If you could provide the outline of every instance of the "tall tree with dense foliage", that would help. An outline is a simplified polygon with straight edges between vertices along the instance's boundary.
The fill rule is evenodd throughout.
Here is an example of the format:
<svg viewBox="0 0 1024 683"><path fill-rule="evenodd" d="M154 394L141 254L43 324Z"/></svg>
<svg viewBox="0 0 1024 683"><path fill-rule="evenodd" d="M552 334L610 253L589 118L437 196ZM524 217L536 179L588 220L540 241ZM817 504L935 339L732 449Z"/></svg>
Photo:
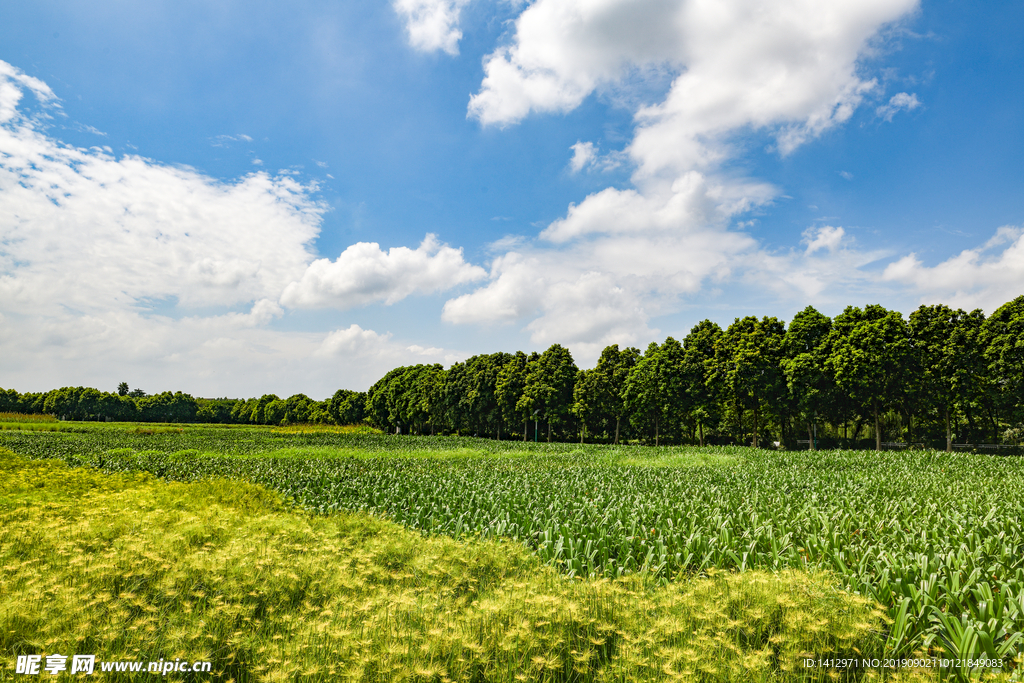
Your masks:
<svg viewBox="0 0 1024 683"><path fill-rule="evenodd" d="M980 331L979 340L984 350L984 355L990 375L995 384L993 395L997 407L1008 420L1018 423L1024 422L1024 348L1024 294L999 307L984 323Z"/></svg>
<svg viewBox="0 0 1024 683"><path fill-rule="evenodd" d="M705 427L716 422L718 415L718 405L717 394L713 380L715 348L722 331L719 325L709 320L704 320L693 327L690 332L683 341L683 373L690 409L690 416L696 428L700 446L704 445Z"/></svg>
<svg viewBox="0 0 1024 683"><path fill-rule="evenodd" d="M832 329L831 319L810 306L796 314L786 331L783 341L783 358L781 364L788 394L787 399L806 426L810 450L816 450L814 423L824 406L832 403L834 386L825 368L824 343Z"/></svg>
<svg viewBox="0 0 1024 683"><path fill-rule="evenodd" d="M509 425L523 421L523 441L527 440L529 409L520 406L520 401L525 387L529 364L539 359L539 354L534 353L529 356L519 350L509 360L498 373L495 390L495 395L503 420Z"/></svg>
<svg viewBox="0 0 1024 683"><path fill-rule="evenodd" d="M871 415L875 426L876 450L881 450L881 436L880 413L886 409L899 407L903 401L909 373L908 362L912 360L913 351L910 340L909 329L899 311L890 311L879 305L868 305L863 310L850 306L834 320L831 353L826 363L833 372L838 389Z"/></svg>
<svg viewBox="0 0 1024 683"><path fill-rule="evenodd" d="M628 373L640 358L640 350L632 347L620 350L617 343L604 348L595 368L579 372L574 395L574 412L586 427L593 427L602 423L611 431L610 423L614 420L614 430L613 443L619 443L621 423L626 411L622 395Z"/></svg>
<svg viewBox="0 0 1024 683"><path fill-rule="evenodd" d="M652 429L655 446L659 444L662 432L677 429L688 407L689 398L684 373L684 354L682 345L671 336L661 346L653 342L628 374L623 390L623 399L632 424L639 429Z"/></svg>
<svg viewBox="0 0 1024 683"><path fill-rule="evenodd" d="M912 343L918 356L920 367L919 381L923 401L940 415L945 426L946 452L952 451L952 418L957 405L963 405L974 399L977 391L985 381L985 368L983 348L978 338L985 316L979 309L968 313L960 309L955 311L942 304L929 306L922 305L910 315L908 324Z"/></svg>
<svg viewBox="0 0 1024 683"><path fill-rule="evenodd" d="M745 411L750 410L753 414L753 433L752 446L758 447L760 419L766 406L778 405L784 384L781 366L783 341L785 332L784 323L773 317L765 317L759 320L751 315L741 319L736 318L719 339L715 356L715 375L722 388L725 396L737 414L737 423L742 436L742 418Z"/></svg>
<svg viewBox="0 0 1024 683"><path fill-rule="evenodd" d="M362 421L365 417L366 393L349 390L337 390L329 401L327 409L332 420L339 425L354 425Z"/></svg>
<svg viewBox="0 0 1024 683"><path fill-rule="evenodd" d="M552 427L562 427L566 425L571 415L574 387L578 370L568 349L555 343L539 356L536 361L529 364L523 394L517 406L520 410L525 408L531 414L536 414L548 423L548 441L552 440Z"/></svg>

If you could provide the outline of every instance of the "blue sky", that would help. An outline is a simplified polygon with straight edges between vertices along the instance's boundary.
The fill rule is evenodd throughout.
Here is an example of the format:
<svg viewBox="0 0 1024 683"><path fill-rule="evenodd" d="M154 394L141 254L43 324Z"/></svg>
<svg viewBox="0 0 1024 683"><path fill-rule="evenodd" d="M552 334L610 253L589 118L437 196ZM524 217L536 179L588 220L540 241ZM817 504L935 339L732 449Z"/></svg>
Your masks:
<svg viewBox="0 0 1024 683"><path fill-rule="evenodd" d="M533 3L474 0L399 0L391 3L32 2L0 6L0 385L25 391L82 383L112 390L122 380L150 391L179 388L201 396L304 392L319 399L339 388L364 389L392 366L423 362L450 363L476 353L567 345L585 368L609 342L643 347L709 317L725 326L737 315L774 315L787 319L810 303L832 316L850 304L881 303L907 313L923 302L992 309L1024 292L1023 53L1018 35L1024 8L1010 1L970 8L955 2L778 0L766 4L701 0L537 0Z"/></svg>

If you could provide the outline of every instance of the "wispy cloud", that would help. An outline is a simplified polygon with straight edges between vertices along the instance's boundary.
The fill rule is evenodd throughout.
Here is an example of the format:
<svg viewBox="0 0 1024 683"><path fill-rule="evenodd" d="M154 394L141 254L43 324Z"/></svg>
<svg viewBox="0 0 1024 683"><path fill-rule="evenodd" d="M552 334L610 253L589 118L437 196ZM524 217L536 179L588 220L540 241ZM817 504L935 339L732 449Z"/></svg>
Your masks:
<svg viewBox="0 0 1024 683"><path fill-rule="evenodd" d="M921 103L915 94L909 94L905 92L901 92L891 97L888 103L877 108L875 114L887 121L891 121L896 114L902 111L911 111L921 106Z"/></svg>

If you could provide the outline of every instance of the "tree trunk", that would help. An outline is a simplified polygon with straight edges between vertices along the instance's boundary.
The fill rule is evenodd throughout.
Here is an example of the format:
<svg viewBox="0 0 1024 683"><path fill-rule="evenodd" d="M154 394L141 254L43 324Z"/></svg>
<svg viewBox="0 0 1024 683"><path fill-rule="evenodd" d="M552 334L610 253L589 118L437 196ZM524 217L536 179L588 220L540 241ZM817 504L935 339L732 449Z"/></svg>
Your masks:
<svg viewBox="0 0 1024 683"><path fill-rule="evenodd" d="M704 445L704 441L703 422L699 422L698 424L699 430L700 446L703 447Z"/></svg>
<svg viewBox="0 0 1024 683"><path fill-rule="evenodd" d="M965 409L965 413L968 421L969 429L969 433L968 437L967 442L972 443L977 432L977 428L974 421L973 416L971 411Z"/></svg>
<svg viewBox="0 0 1024 683"><path fill-rule="evenodd" d="M657 447L659 444L659 424L660 420L656 415L655 422L655 446Z"/></svg>
<svg viewBox="0 0 1024 683"><path fill-rule="evenodd" d="M876 439L876 451L881 451L881 437L879 417L879 411L877 405L875 405L874 410L875 433Z"/></svg>
<svg viewBox="0 0 1024 683"><path fill-rule="evenodd" d="M754 427L752 443L754 449L758 448L758 438L759 416L759 412L756 407L754 410Z"/></svg>
<svg viewBox="0 0 1024 683"><path fill-rule="evenodd" d="M952 449L952 439L950 419L950 413L949 406L946 404L945 409L946 444L946 451L951 453Z"/></svg>
<svg viewBox="0 0 1024 683"><path fill-rule="evenodd" d="M580 440L581 446L584 442L585 428L585 424L582 420L581 423L581 428L580 433L581 437Z"/></svg>
<svg viewBox="0 0 1024 683"><path fill-rule="evenodd" d="M527 419L525 420L524 421L524 432L523 441L526 442L528 438L528 419Z"/></svg>
<svg viewBox="0 0 1024 683"><path fill-rule="evenodd" d="M499 420L497 430L497 441L501 441L501 423Z"/></svg>
<svg viewBox="0 0 1024 683"><path fill-rule="evenodd" d="M551 422L549 418L548 423L548 427L547 440L549 443L551 442L552 428Z"/></svg>
<svg viewBox="0 0 1024 683"><path fill-rule="evenodd" d="M813 430L813 426L811 421L808 421L807 424L808 433L809 441L808 439L809 446L809 450L813 451L816 450L814 441Z"/></svg>
<svg viewBox="0 0 1024 683"><path fill-rule="evenodd" d="M616 445L619 443L620 417L621 416L617 416L616 418L615 435L614 442Z"/></svg>

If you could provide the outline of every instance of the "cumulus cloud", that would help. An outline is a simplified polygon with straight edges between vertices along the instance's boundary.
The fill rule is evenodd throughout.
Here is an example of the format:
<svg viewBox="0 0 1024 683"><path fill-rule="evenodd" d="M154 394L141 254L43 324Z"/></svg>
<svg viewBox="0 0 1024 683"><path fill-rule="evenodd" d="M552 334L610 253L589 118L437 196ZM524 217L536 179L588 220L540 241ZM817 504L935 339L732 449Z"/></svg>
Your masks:
<svg viewBox="0 0 1024 683"><path fill-rule="evenodd" d="M594 161L597 155L596 148L593 142L582 142L578 141L569 148L573 150L573 156L570 162L570 167L574 173L578 172Z"/></svg>
<svg viewBox="0 0 1024 683"><path fill-rule="evenodd" d="M998 229L993 237L977 248L964 250L959 254L933 266L926 266L914 252L888 265L883 274L884 280L912 285L919 292L921 303L941 302L951 306L969 309L980 307L990 312L999 306L1024 292L1024 229L1016 226L1005 226Z"/></svg>
<svg viewBox="0 0 1024 683"><path fill-rule="evenodd" d="M805 250L770 250L741 230L741 215L771 205L780 189L723 169L743 151L741 136L753 131L773 137L775 152L784 155L833 127L843 124L879 85L860 63L884 28L916 10L917 0L842 0L826 3L801 0L750 3L743 0L536 0L517 17L513 39L484 59L484 78L469 103L468 115L484 126L511 126L531 114L570 112L594 93L612 93L634 79L671 80L661 101L634 104L634 136L619 157L633 165L632 188L609 187L589 195L541 231L539 243L496 257L486 285L448 302L442 315L452 323L523 319L536 342L558 338L576 345L628 340L632 330L645 330L650 316L668 312L719 283L744 282L787 296L823 296L843 278L868 280L861 270L848 277L834 271L838 264L859 268L880 258L844 244L844 228L826 226L804 234ZM576 173L598 163L596 144L576 142L569 168ZM909 95L889 101L903 109L915 106Z"/></svg>
<svg viewBox="0 0 1024 683"><path fill-rule="evenodd" d="M264 298L276 300L287 283L300 276L312 258L311 241L317 236L324 207L310 195L315 186L304 185L291 178L255 173L226 184L188 168L163 165L139 156L116 157L98 148L84 149L64 145L44 134L31 120L13 114L0 129L0 195L0 229L3 239L0 251L0 298L10 310L37 311L70 308L85 311L115 306L147 307L152 300L173 300L184 306L236 305ZM11 84L28 83L47 96L28 78L6 78L0 95L0 110L11 111L21 95Z"/></svg>
<svg viewBox="0 0 1024 683"><path fill-rule="evenodd" d="M462 36L459 26L461 9L469 0L396 0L392 6L405 23L409 43L413 48L426 52L441 50L451 55L458 55L458 43Z"/></svg>
<svg viewBox="0 0 1024 683"><path fill-rule="evenodd" d="M397 247L384 252L377 243L358 243L350 246L333 262L327 259L318 259L311 264L297 281L290 283L284 290L281 300L285 306L306 308L319 307L346 309L381 301L389 305L416 293L430 293L446 290L456 285L478 280L486 276L486 271L465 261L461 250L440 243L435 235L428 234L418 248Z"/></svg>
<svg viewBox="0 0 1024 683"><path fill-rule="evenodd" d="M810 228L803 233L803 242L807 244L806 253L811 254L818 250L825 249L831 252L835 250L840 244L846 231L841 227L823 226L816 229Z"/></svg>
<svg viewBox="0 0 1024 683"><path fill-rule="evenodd" d="M286 314L280 300L287 285L300 282L315 263L313 247L326 206L315 198L316 185L300 183L292 174L255 173L224 183L191 168L162 164L135 154L116 158L109 148L82 149L64 144L47 134L45 112L34 117L23 112L26 95L50 110L60 105L47 85L0 60L0 271L0 373L6 386L25 391L80 384L112 390L121 379L150 390L183 389L198 395L257 395L271 391L284 395L301 391L322 399L340 387L363 389L397 364L455 357L450 351L418 347L369 330L344 335L274 330L270 323ZM462 254L429 238L408 260L399 249L380 260L384 267L404 264L417 269L412 280L399 278L394 285L418 291L440 285L445 267ZM456 277L473 275L464 262Z"/></svg>
<svg viewBox="0 0 1024 683"><path fill-rule="evenodd" d="M911 111L921 106L921 103L915 94L909 94L905 92L901 92L891 97L888 103L876 109L876 114L887 121L891 121L894 116L901 111Z"/></svg>

